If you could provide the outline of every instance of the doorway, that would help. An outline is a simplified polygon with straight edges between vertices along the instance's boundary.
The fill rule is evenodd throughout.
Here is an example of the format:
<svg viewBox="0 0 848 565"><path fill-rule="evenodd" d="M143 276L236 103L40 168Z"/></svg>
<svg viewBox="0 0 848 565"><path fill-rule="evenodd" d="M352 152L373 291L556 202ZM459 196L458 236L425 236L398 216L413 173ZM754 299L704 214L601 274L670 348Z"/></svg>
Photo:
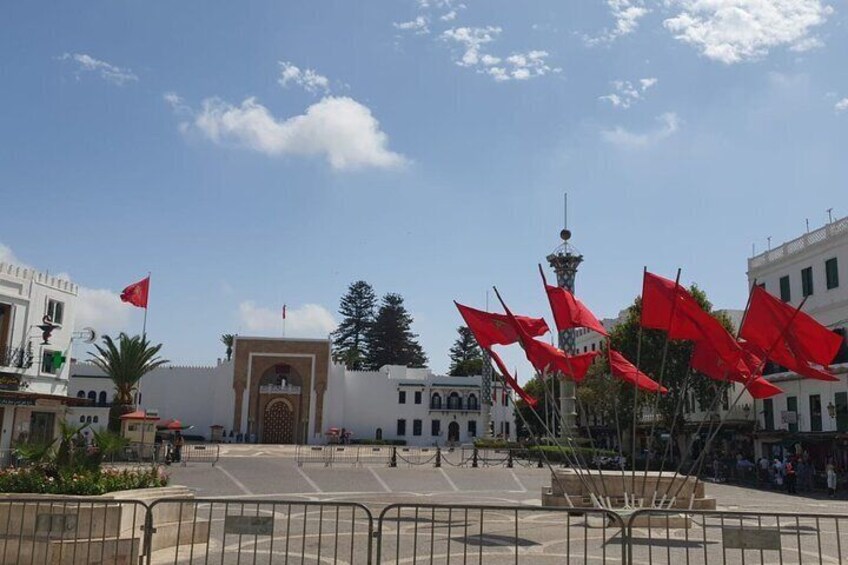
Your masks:
<svg viewBox="0 0 848 565"><path fill-rule="evenodd" d="M274 444L290 444L294 443L294 412L287 402L280 400L269 403L265 410L263 425L263 443Z"/></svg>
<svg viewBox="0 0 848 565"><path fill-rule="evenodd" d="M448 442L453 443L459 443L460 428L458 423L454 421L449 424L448 429Z"/></svg>

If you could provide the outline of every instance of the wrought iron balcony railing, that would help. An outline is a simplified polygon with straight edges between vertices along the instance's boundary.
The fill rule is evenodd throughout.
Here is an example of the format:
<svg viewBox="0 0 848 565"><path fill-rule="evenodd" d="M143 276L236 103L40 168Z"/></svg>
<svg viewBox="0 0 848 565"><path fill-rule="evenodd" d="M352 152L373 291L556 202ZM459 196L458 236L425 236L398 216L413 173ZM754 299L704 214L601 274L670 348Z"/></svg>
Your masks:
<svg viewBox="0 0 848 565"><path fill-rule="evenodd" d="M5 345L0 345L0 367L5 367L21 369L27 369L31 367L33 363L33 355L31 347L13 347Z"/></svg>

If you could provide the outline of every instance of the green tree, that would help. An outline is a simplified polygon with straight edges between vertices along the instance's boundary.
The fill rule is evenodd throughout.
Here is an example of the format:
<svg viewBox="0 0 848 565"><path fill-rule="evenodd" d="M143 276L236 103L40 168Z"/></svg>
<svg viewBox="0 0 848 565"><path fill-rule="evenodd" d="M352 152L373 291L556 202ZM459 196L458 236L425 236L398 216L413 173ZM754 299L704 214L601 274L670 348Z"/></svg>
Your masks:
<svg viewBox="0 0 848 565"><path fill-rule="evenodd" d="M374 314L376 303L376 296L372 287L366 282L361 280L353 283L349 286L346 294L341 298L339 312L343 319L332 335L333 343L333 360L344 365L349 369L354 370L360 370L364 368L368 355L367 344L368 334L374 322Z"/></svg>
<svg viewBox="0 0 848 565"><path fill-rule="evenodd" d="M92 363L109 376L115 386L115 396L113 402L113 408L110 412L110 428L116 430L119 426L119 416L130 411L133 403L133 397L141 378L147 373L169 362L158 356L163 344L152 345L145 336L137 336L130 337L124 333L120 333L117 342L107 335L103 335L103 346L95 344L96 353L90 353Z"/></svg>
<svg viewBox="0 0 848 565"><path fill-rule="evenodd" d="M226 350L226 357L227 361L230 361L232 357L235 335L233 334L223 334L220 339L225 346Z"/></svg>
<svg viewBox="0 0 848 565"><path fill-rule="evenodd" d="M456 329L459 335L450 350L450 355L451 363L449 371L449 376L465 376L478 375L482 373L483 365L483 354L474 337L473 334L467 326L461 326Z"/></svg>
<svg viewBox="0 0 848 565"><path fill-rule="evenodd" d="M412 318L405 308L402 296L398 294L390 293L382 297L382 302L376 317L367 334L367 368L375 370L385 365L402 365L412 367L424 367L427 362L427 357L417 340L417 335L411 331Z"/></svg>

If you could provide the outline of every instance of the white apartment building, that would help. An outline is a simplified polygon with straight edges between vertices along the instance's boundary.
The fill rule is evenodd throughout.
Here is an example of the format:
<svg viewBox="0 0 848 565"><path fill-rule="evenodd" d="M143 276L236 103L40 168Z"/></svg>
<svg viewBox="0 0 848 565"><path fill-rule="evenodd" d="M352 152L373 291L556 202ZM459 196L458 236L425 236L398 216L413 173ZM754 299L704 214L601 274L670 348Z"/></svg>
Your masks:
<svg viewBox="0 0 848 565"><path fill-rule="evenodd" d="M0 452L8 450L14 442L53 440L58 430L58 421L63 418L68 405L67 392L69 366L69 353L74 325L78 286L70 282L32 269L9 264L0 263L0 424ZM55 326L48 344L43 343L41 330L36 326L41 325L45 316L49 316ZM57 353L68 358L66 362L57 367L55 357Z"/></svg>
<svg viewBox="0 0 848 565"><path fill-rule="evenodd" d="M844 467L848 462L848 347L844 345L831 366L841 380L832 383L802 378L780 367L769 365L766 371L768 379L785 390L785 394L757 403L756 412L758 420L757 455L777 455L788 450L793 452L808 451L820 467L832 455ZM770 293L796 307L806 298L803 311L844 337L848 326L848 217L832 222L748 260L748 283L761 285Z"/></svg>
<svg viewBox="0 0 848 565"><path fill-rule="evenodd" d="M206 367L164 366L144 376L140 388L140 407L157 411L161 419L174 418L194 427L185 434L211 439L213 426L222 428L226 441L251 441L276 444L322 444L330 439L330 429L350 431L354 440L400 441L413 446L429 446L468 442L484 434L481 376L455 377L436 375L427 369L386 366L377 371L351 371L332 362L329 340L239 337L235 341L233 360ZM88 363L73 363L69 394L77 400L89 402L90 406L75 408L73 417L101 421L113 394L112 383L98 368ZM493 435L514 439L516 434L512 400L498 384L494 390L495 401L491 409Z"/></svg>

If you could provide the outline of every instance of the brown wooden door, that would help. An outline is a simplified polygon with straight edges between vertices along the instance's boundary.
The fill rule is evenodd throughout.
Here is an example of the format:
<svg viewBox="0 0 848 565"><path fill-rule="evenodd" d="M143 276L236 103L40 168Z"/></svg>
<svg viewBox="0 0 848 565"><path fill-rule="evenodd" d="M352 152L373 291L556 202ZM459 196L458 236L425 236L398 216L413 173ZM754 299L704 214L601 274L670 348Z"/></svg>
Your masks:
<svg viewBox="0 0 848 565"><path fill-rule="evenodd" d="M295 433L295 428L294 413L286 402L273 402L268 405L265 410L263 422L263 443L276 444L289 444L294 443Z"/></svg>

